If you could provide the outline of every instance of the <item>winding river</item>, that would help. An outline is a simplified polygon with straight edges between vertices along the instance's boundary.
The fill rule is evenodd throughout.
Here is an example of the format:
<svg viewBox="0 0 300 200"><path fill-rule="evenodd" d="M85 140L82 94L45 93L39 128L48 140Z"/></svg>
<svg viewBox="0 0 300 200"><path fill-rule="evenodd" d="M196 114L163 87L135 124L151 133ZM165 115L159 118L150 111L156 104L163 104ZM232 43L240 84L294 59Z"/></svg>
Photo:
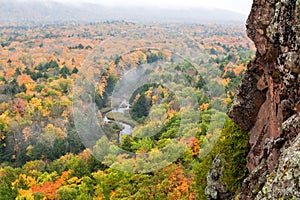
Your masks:
<svg viewBox="0 0 300 200"><path fill-rule="evenodd" d="M111 111L105 114L104 119L104 121L106 124L110 122L111 121L113 121L122 126L123 126L123 128L120 132L119 135L120 139L123 134L128 134L128 135L132 134L133 130L133 127L130 125L123 122L115 121L117 120L108 119L107 116L108 113L123 113L123 114L130 109L130 105L128 101L124 99L120 104L118 108L115 108Z"/></svg>

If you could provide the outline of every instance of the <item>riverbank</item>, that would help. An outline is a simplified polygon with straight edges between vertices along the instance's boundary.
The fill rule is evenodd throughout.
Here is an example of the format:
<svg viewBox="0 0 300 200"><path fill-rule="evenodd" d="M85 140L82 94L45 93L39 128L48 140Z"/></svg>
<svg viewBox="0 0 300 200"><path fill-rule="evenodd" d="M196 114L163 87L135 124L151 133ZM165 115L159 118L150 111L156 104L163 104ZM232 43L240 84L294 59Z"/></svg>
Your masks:
<svg viewBox="0 0 300 200"><path fill-rule="evenodd" d="M133 120L132 120L130 115L129 112L119 113L121 112L110 112L106 114L106 116L109 120L121 122L129 125L133 127L137 125L137 123Z"/></svg>
<svg viewBox="0 0 300 200"><path fill-rule="evenodd" d="M110 107L105 107L106 108L102 108L100 111L101 113L105 115L106 113L107 115L107 113L112 111L112 108Z"/></svg>

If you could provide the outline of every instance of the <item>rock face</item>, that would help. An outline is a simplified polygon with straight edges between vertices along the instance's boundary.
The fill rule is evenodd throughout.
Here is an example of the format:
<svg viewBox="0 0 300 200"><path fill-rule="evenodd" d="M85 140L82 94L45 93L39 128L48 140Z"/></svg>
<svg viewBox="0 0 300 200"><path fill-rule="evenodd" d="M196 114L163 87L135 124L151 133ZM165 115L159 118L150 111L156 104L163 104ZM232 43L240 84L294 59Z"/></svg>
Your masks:
<svg viewBox="0 0 300 200"><path fill-rule="evenodd" d="M207 180L207 186L205 189L205 193L207 197L208 200L216 200L231 199L234 194L230 193L226 188L226 185L222 183L221 177L222 178L224 174L224 169L223 165L225 161L224 160L219 154L214 160L212 164L212 166L208 173Z"/></svg>
<svg viewBox="0 0 300 200"><path fill-rule="evenodd" d="M256 199L300 198L299 172L300 166L299 167L300 160L299 156L300 124L299 120L300 112L300 18L300 0L254 0L253 6L247 22L247 34L254 42L257 49L256 58L248 65L248 69L232 106L228 114L238 125L250 132L250 142L251 149L247 158L247 166L250 173L249 177L243 183L240 199Z"/></svg>
<svg viewBox="0 0 300 200"><path fill-rule="evenodd" d="M267 180L261 191L258 194L255 199L257 200L266 199L279 199L284 197L286 199L299 199L300 195L300 140L300 136L298 136L295 142L292 146L288 148L283 151L282 156L280 156L279 162L277 170L270 174L269 175Z"/></svg>

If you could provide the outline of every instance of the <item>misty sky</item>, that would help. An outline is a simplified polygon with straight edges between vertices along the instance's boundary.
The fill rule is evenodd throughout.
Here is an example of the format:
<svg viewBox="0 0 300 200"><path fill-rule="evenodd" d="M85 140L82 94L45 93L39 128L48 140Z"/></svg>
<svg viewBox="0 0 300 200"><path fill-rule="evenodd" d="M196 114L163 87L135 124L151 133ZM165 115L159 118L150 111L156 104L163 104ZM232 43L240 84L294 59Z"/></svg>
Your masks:
<svg viewBox="0 0 300 200"><path fill-rule="evenodd" d="M216 8L229 10L245 14L249 14L253 0L55 0L53 1L64 2L70 2L74 3L74 2L78 3L79 2L87 2L98 3L103 5L112 6L147 6L165 8L177 8L175 9L182 8L202 7L211 8ZM42 1L46 1L44 0L39 0Z"/></svg>

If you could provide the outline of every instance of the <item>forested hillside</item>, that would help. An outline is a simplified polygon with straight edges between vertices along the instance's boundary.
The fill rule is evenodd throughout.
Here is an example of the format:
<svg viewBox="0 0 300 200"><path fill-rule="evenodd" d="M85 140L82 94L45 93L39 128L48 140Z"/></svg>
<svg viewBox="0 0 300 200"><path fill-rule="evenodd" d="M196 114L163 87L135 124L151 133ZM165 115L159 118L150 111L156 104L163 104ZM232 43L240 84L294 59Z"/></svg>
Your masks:
<svg viewBox="0 0 300 200"><path fill-rule="evenodd" d="M144 25L121 21L108 21L103 23L90 23L86 24L68 23L53 25L20 26L16 25L2 25L0 29L0 134L0 199L194 199L205 199L206 176L215 157L220 155L227 163L224 167L224 179L229 193L238 193L242 179L247 175L246 158L248 151L248 133L237 127L226 115L248 63L254 55L254 46L246 36L243 25L202 25L192 24Z"/></svg>

